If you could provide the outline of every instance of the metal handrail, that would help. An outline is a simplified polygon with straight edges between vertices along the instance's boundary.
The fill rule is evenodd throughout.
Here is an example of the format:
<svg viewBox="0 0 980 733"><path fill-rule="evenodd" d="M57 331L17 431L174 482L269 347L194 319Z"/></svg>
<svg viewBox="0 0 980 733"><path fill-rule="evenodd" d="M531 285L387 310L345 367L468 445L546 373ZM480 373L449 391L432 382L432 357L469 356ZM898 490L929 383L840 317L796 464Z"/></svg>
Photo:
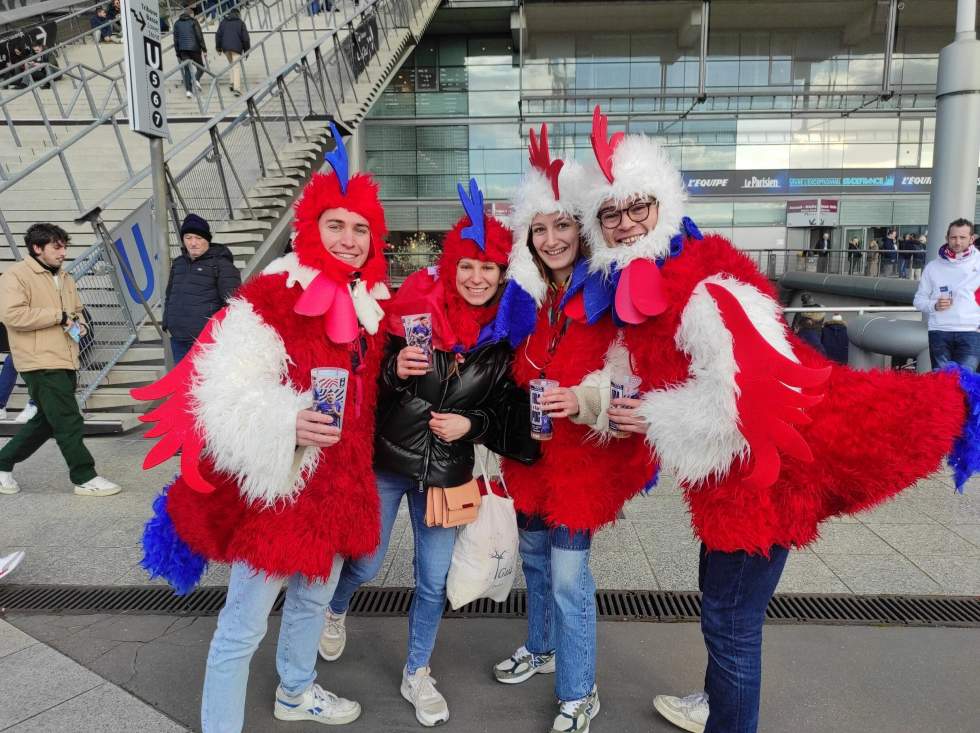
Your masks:
<svg viewBox="0 0 980 733"><path fill-rule="evenodd" d="M0 74L8 72L12 67L29 62L50 53L64 53L68 47L85 41L95 32L100 31L107 26L118 25L118 19L108 19L104 23L91 27L76 35L38 53L20 60L1 69ZM248 10L257 5L265 6L264 0L226 0L220 3L216 0L216 18L222 18L233 9L242 10ZM106 0L94 4L85 9L67 17L75 17L88 11L95 12L99 6L108 6L112 4L112 0ZM172 35L168 44L163 46L163 52L173 50L173 40ZM294 5L297 0L280 0ZM227 3L232 3L232 7L227 7ZM100 51L100 59L105 63ZM11 77L11 81L18 77Z"/></svg>

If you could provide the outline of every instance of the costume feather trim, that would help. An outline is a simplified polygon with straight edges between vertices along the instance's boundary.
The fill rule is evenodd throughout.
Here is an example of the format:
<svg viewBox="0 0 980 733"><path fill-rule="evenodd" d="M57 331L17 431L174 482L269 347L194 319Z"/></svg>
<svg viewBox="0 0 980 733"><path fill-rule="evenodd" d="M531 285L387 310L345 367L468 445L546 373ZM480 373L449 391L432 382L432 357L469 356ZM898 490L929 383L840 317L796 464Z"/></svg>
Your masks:
<svg viewBox="0 0 980 733"><path fill-rule="evenodd" d="M960 385L964 393L967 405L966 415L962 431L956 440L953 449L948 458L949 465L953 468L957 493L963 493L964 485L971 476L980 470L980 375L955 366L951 368L958 373Z"/></svg>
<svg viewBox="0 0 980 733"><path fill-rule="evenodd" d="M172 484L167 484L153 502L153 515L145 524L142 538L143 556L140 564L149 574L151 579L159 577L167 581L174 589L177 595L186 595L198 584L207 566L207 561L203 556L195 552L178 536L173 523L167 510L168 492Z"/></svg>

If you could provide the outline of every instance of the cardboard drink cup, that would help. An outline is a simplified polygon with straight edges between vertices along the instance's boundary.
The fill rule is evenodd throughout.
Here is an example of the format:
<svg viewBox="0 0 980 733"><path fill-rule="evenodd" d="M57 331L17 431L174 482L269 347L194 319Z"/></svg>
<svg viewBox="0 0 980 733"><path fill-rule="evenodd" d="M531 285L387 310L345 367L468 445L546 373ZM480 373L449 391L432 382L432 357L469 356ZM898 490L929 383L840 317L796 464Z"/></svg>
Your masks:
<svg viewBox="0 0 980 733"><path fill-rule="evenodd" d="M631 374L625 374L612 378L610 385L610 400L621 398L638 398L641 381L638 376ZM630 433L621 430L611 419L609 422L609 431L611 435L617 438L624 438L629 437Z"/></svg>
<svg viewBox="0 0 980 733"><path fill-rule="evenodd" d="M331 368L315 368L311 370L311 385L313 397L313 409L318 412L329 415L334 418L332 425L341 430L346 400L349 372L345 368Z"/></svg>
<svg viewBox="0 0 980 733"><path fill-rule="evenodd" d="M432 321L430 312L401 316L407 345L419 348L425 353L427 361L427 371L433 371Z"/></svg>
<svg viewBox="0 0 980 733"><path fill-rule="evenodd" d="M529 382L530 404L531 438L542 441L553 439L553 426L552 419L542 408L540 401L544 392L549 389L557 388L559 384L557 380L543 379L534 379Z"/></svg>

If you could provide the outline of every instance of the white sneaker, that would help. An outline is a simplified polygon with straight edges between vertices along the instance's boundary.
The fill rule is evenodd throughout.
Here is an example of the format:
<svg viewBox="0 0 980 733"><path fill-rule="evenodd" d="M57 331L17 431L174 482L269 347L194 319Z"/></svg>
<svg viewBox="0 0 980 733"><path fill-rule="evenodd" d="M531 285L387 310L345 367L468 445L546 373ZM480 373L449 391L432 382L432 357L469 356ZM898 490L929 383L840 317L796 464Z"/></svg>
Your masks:
<svg viewBox="0 0 980 733"><path fill-rule="evenodd" d="M15 420L18 423L25 423L34 417L37 413L38 409L36 404L29 402L21 412L17 416Z"/></svg>
<svg viewBox="0 0 980 733"><path fill-rule="evenodd" d="M0 471L0 494L6 494L10 495L18 493L20 489L18 482L14 478L12 472L4 471Z"/></svg>
<svg viewBox="0 0 980 733"><path fill-rule="evenodd" d="M0 420L7 420L8 418L7 412L6 408L0 408Z"/></svg>
<svg viewBox="0 0 980 733"><path fill-rule="evenodd" d="M703 733L705 728L709 713L708 695L702 691L682 698L665 695L659 695L654 698L653 704L656 711L667 720L676 726L691 733Z"/></svg>
<svg viewBox="0 0 980 733"><path fill-rule="evenodd" d="M508 658L494 665L493 672L495 679L499 682L506 684L518 684L538 673L555 673L555 653L539 654L534 654L528 651L527 647L522 645Z"/></svg>
<svg viewBox="0 0 980 733"><path fill-rule="evenodd" d="M447 702L443 696L435 687L436 681L430 675L430 669L427 667L418 669L413 675L408 675L406 666L403 670L402 682L400 690L403 697L415 707L417 721L423 726L432 727L447 722L449 718L449 712Z"/></svg>
<svg viewBox="0 0 980 733"><path fill-rule="evenodd" d="M193 96L191 91L187 91L186 90L185 95L188 98L192 98L192 96Z"/></svg>
<svg viewBox="0 0 980 733"><path fill-rule="evenodd" d="M559 713L554 720L551 733L589 733L591 720L599 713L600 703L596 686L594 684L592 690L586 697L580 699L560 702Z"/></svg>
<svg viewBox="0 0 980 733"><path fill-rule="evenodd" d="M202 92L202 86L200 82L201 81L195 80L194 84L195 88L198 92Z"/></svg>
<svg viewBox="0 0 980 733"><path fill-rule="evenodd" d="M345 619L346 612L337 616L328 608L326 612L326 622L319 643L319 655L326 661L330 662L339 659L345 649L346 641Z"/></svg>
<svg viewBox="0 0 980 733"><path fill-rule="evenodd" d="M293 698L286 695L281 687L277 687L274 709L274 717L279 720L290 721L308 720L328 725L339 725L351 723L361 715L361 706L356 702L342 698L314 683L304 693Z"/></svg>
<svg viewBox="0 0 980 733"><path fill-rule="evenodd" d="M0 558L0 580L13 572L24 558L25 554L23 551L18 551Z"/></svg>
<svg viewBox="0 0 980 733"><path fill-rule="evenodd" d="M74 493L79 496L101 497L115 495L121 491L121 487L114 483L100 476L97 476L81 485L74 486Z"/></svg>

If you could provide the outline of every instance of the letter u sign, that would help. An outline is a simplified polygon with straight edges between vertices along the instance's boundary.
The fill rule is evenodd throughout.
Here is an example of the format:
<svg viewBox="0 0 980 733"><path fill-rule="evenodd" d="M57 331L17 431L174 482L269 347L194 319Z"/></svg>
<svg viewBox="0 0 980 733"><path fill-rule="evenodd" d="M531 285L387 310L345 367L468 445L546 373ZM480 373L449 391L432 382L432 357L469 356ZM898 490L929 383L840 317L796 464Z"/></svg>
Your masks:
<svg viewBox="0 0 980 733"><path fill-rule="evenodd" d="M122 238L117 238L114 243L118 256L124 265L122 275L127 288L132 299L137 302L144 301L149 302L155 287L155 279L153 267L142 233L139 223L134 223L131 227L133 238L144 273L146 283L145 287L140 290L131 277L137 277L132 265Z"/></svg>

